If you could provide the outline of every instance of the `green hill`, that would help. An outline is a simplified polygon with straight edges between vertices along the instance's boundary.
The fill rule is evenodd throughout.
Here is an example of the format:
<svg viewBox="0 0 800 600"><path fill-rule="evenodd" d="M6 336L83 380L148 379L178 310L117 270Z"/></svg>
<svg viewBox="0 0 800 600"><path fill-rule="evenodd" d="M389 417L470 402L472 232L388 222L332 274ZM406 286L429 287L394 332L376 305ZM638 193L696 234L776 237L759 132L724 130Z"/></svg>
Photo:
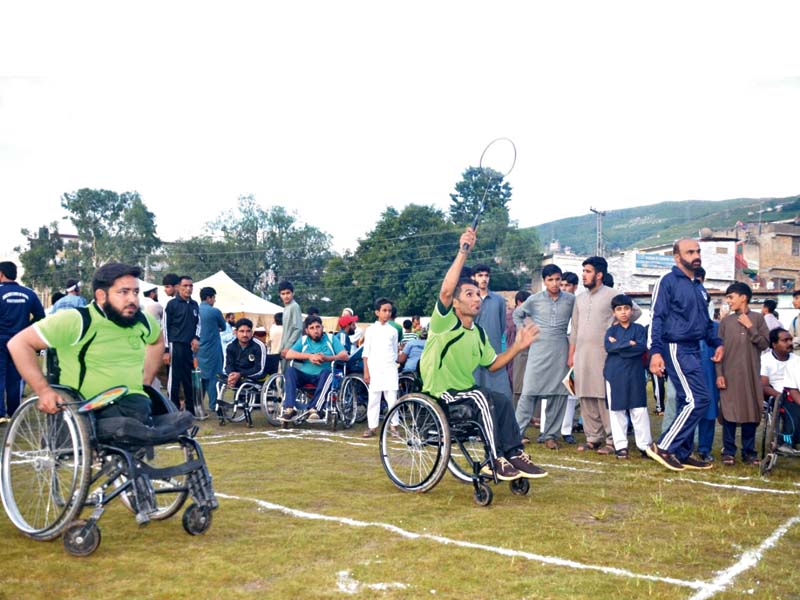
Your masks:
<svg viewBox="0 0 800 600"><path fill-rule="evenodd" d="M783 198L771 198L757 199L747 198L717 201L701 201L695 200L664 202L652 205L607 211L604 220L603 229L605 244L608 251L648 246L671 242L681 237L696 237L701 228L706 227L716 230L732 228L737 221L748 222L785 220L800 215L800 195ZM549 222L535 227L545 248L550 240L558 239L562 248L569 246L576 254L590 254L594 252L596 237L596 219L593 213Z"/></svg>

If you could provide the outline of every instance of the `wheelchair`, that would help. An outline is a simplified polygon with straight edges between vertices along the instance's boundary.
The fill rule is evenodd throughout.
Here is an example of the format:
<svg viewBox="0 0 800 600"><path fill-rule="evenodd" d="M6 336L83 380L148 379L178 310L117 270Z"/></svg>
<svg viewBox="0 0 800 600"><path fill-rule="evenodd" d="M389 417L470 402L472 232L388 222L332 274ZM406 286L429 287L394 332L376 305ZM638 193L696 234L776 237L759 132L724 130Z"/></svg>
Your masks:
<svg viewBox="0 0 800 600"><path fill-rule="evenodd" d="M334 432L340 424L346 429L351 428L356 421L357 409L357 398L352 395L345 396L343 383L346 378L347 363L341 361L333 361L331 367L330 384L317 419L310 418L307 410L310 406L316 391L316 384L298 385L296 404L298 408L297 414L291 420L291 425L299 425L306 422L313 423L326 423ZM285 395L285 374L277 373L268 378L262 389L261 408L270 424L287 428L290 424L279 419Z"/></svg>
<svg viewBox="0 0 800 600"><path fill-rule="evenodd" d="M9 519L25 536L38 541L48 541L63 536L64 549L74 556L87 556L96 550L102 539L97 523L109 502L118 497L134 515L139 526L174 516L190 495L193 501L184 512L182 522L185 532L198 536L208 530L218 504L200 445L194 438L191 413L177 411L171 402L147 385L144 389L152 402L152 426L148 427L135 419L124 417L95 418L90 408L97 408L98 398L124 395L127 388L115 388L87 401L71 388L53 385L63 399L62 410L54 415L45 414L36 408L38 397L30 397L17 410L5 433L0 474L0 497ZM87 519L80 517L86 507L93 509Z"/></svg>
<svg viewBox="0 0 800 600"><path fill-rule="evenodd" d="M792 449L792 443L800 425L792 416L785 405L792 402L786 398L787 394L785 390L780 396L767 398L764 403L761 450L760 474L765 475L770 473L777 463L779 456L795 458L800 457L800 451Z"/></svg>
<svg viewBox="0 0 800 600"><path fill-rule="evenodd" d="M227 376L219 374L216 381L217 394L216 413L221 426L228 422L240 423L245 420L249 428L253 427L252 412L261 407L270 424L278 425L277 418L280 412L280 407L268 402L273 399L263 393L264 385L271 373L277 373L280 365L280 354L270 354L266 356L265 367L265 374L257 378L243 378L236 387L227 386ZM267 407L263 404L267 402Z"/></svg>
<svg viewBox="0 0 800 600"><path fill-rule="evenodd" d="M363 373L349 373L343 380L341 393L348 403L354 403L356 409L354 417L356 423L364 423L367 419L368 395L369 391L368 386L363 377ZM398 377L398 398L415 391L419 391L421 387L417 378L414 374L401 372ZM387 401L383 398L381 399L380 416L381 420L385 419L388 408Z"/></svg>
<svg viewBox="0 0 800 600"><path fill-rule="evenodd" d="M493 462L485 441L487 437L477 407L471 403L462 403L446 405L425 394L413 392L402 397L386 416L380 433L380 451L383 468L394 485L403 491L421 493L428 492L436 486L448 470L461 482L473 485L473 501L480 506L488 506L493 501L493 491L489 484L499 482L492 468ZM529 479L520 478L509 482L511 491L514 495L528 495L530 488ZM397 435L393 434L387 424L394 419L398 418ZM488 465L492 475L487 475L482 469Z"/></svg>

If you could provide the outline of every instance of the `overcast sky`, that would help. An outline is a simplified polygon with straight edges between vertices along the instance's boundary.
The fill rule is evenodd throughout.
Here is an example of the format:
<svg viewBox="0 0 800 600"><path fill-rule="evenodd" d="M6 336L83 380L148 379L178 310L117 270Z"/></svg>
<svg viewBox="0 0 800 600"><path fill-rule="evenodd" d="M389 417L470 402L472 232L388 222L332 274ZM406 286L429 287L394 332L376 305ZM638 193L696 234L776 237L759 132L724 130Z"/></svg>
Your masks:
<svg viewBox="0 0 800 600"><path fill-rule="evenodd" d="M480 2L460 1L350 2L104 2L4 3L0 9L0 199L2 206L1 255L23 241L18 232L61 218L60 194L85 187L138 192L157 217L158 233L165 240L191 236L243 194L253 194L263 206L278 204L297 211L299 218L333 234L336 248L355 247L387 206L401 207L412 202L448 207L449 194L467 166L476 164L486 143L502 135L515 140L519 158L509 181L514 189L510 213L523 227L588 212L589 207L612 209L670 200L781 196L800 194L800 39L798 2Z"/></svg>

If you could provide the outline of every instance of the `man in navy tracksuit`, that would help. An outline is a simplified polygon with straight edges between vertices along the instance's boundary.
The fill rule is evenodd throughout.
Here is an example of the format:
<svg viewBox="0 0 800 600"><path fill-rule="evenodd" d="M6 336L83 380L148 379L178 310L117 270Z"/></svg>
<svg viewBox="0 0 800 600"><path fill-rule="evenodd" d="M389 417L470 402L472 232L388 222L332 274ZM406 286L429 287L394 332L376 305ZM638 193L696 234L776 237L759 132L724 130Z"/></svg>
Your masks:
<svg viewBox="0 0 800 600"><path fill-rule="evenodd" d="M659 280L653 291L652 318L648 341L651 355L650 370L655 376L662 376L666 372L676 391L677 414L674 420L657 441L647 448L647 455L669 469L679 471L686 469L710 469L712 464L692 457L694 431L699 420L705 415L711 396L704 377L699 342L704 339L710 348L716 348L712 361L719 362L723 355L722 341L715 335L707 309L708 295L702 284L695 277L695 272L701 265L699 242L683 238L674 244L673 251L676 266Z"/></svg>
<svg viewBox="0 0 800 600"><path fill-rule="evenodd" d="M194 398L192 382L193 354L199 350L200 323L198 303L191 298L193 282L191 277L181 276L179 282L177 295L168 302L165 309L163 330L170 366L168 380L169 397L176 406L180 408L179 393L182 384L185 403L185 409L190 412L194 412Z"/></svg>
<svg viewBox="0 0 800 600"><path fill-rule="evenodd" d="M16 282L17 270L15 263L8 261L0 262L0 423L7 422L19 405L22 391L22 383L21 378L7 350L7 342L17 333L35 321L44 318L45 314L38 296L30 289L21 285Z"/></svg>

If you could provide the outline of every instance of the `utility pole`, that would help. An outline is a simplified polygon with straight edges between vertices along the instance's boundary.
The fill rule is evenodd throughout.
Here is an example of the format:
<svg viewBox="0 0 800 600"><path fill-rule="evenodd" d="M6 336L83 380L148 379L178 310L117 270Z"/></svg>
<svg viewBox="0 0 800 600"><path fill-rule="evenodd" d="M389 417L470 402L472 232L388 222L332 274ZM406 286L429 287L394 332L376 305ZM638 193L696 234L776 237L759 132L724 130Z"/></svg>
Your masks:
<svg viewBox="0 0 800 600"><path fill-rule="evenodd" d="M590 207L590 211L596 214L596 256L604 257L604 253L603 232L602 233L603 223L603 219L607 212L595 209Z"/></svg>

